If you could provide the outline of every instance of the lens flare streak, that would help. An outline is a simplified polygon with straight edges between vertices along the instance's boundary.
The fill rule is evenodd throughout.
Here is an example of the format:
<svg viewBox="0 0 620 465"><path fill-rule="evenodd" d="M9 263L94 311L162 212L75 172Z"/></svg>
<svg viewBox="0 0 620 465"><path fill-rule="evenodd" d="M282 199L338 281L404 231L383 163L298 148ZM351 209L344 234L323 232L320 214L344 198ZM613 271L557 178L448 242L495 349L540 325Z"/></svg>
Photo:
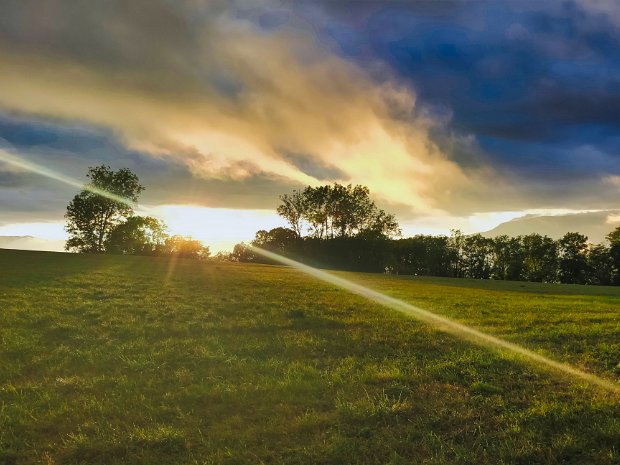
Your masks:
<svg viewBox="0 0 620 465"><path fill-rule="evenodd" d="M503 350L518 355L532 363L589 383L600 387L616 394L620 394L620 385L560 362L551 359L518 345L485 333L463 324L449 319L340 277L257 247L248 246L255 252L272 260L296 269L316 278L373 301L379 304L430 324L443 331L486 347ZM16 166L20 168L58 181L80 189L86 189L94 193L118 202L126 204L137 210L146 212L151 211L156 215L153 208L141 205L114 194L83 183L77 180L11 154L5 150L0 149L0 161Z"/></svg>
<svg viewBox="0 0 620 465"><path fill-rule="evenodd" d="M488 348L499 349L519 356L534 364L595 385L616 394L620 394L620 385L544 356L516 344L482 332L466 325L454 321L395 298L319 269L304 264L263 249L250 245L251 250L269 259L294 268L318 279L368 299L381 305L418 319L443 331L473 342Z"/></svg>
<svg viewBox="0 0 620 465"><path fill-rule="evenodd" d="M37 164L23 159L8 152L0 148L0 160L6 163L28 171L80 189L84 189L111 200L125 204L136 210L145 211L150 211L152 208L140 205L128 199L98 188L90 185Z"/></svg>

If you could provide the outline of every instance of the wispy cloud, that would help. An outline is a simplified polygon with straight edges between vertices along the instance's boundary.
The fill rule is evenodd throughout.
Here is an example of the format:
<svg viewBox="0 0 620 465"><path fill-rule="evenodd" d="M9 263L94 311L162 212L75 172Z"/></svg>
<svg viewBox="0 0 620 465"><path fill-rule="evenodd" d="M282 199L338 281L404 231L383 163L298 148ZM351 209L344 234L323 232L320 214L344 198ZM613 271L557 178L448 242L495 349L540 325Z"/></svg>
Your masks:
<svg viewBox="0 0 620 465"><path fill-rule="evenodd" d="M167 3L149 2L143 6L148 18L138 18L141 13L121 2L109 10L80 8L71 11L71 17L60 1L43 16L27 3L16 8L30 13L22 31L4 34L3 42L16 44L0 54L0 82L5 90L0 96L0 105L11 110L105 126L114 129L130 148L159 157L172 157L181 161L198 177L238 181L265 173L279 176L299 185L316 184L322 181L315 171L294 163L286 154L303 153L316 164L337 173L340 181L365 184L385 202L404 205L412 211L429 213L445 208L440 201L452 192L477 189L476 173L467 173L442 153L429 137L429 131L437 122L417 111L415 92L393 80L377 61L364 68L337 55L308 25L294 18L277 28L265 28L260 15L214 3L197 8L193 2L184 2L173 8ZM77 43L70 40L72 36L85 38Z"/></svg>
<svg viewBox="0 0 620 465"><path fill-rule="evenodd" d="M5 142L27 157L62 165L60 170L85 169L80 163L108 162L135 168L149 185L145 196L153 204L193 204L214 207L274 208L278 193L309 184L336 181L367 184L383 206L397 213L403 223L419 224L423 221L475 228L537 208L583 210L612 208L616 201L615 176L619 176L617 99L618 35L612 19L603 18L613 2L443 2L353 2L313 2L177 1L152 0L88 2L21 0L3 5L0 23L0 110L19 121L45 121L54 125L41 133L35 124L17 138L18 126L4 128L14 136ZM28 181L23 173L0 175L1 205L25 205L14 184ZM40 185L26 196L47 197ZM72 130L76 141L71 148L66 142Z"/></svg>

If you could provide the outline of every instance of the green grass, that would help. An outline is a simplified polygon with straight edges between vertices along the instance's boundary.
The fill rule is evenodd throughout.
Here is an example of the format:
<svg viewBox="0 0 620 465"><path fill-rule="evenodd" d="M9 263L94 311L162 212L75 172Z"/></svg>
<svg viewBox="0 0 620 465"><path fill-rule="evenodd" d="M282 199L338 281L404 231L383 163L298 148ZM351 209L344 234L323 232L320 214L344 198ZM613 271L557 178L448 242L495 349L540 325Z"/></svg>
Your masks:
<svg viewBox="0 0 620 465"><path fill-rule="evenodd" d="M0 464L243 464L247 463L324 464L620 464L620 403L618 397L447 335L421 323L284 267L211 263L155 258L74 255L0 250ZM610 380L620 381L620 288L611 288L404 277L343 273L345 277L517 343Z"/></svg>

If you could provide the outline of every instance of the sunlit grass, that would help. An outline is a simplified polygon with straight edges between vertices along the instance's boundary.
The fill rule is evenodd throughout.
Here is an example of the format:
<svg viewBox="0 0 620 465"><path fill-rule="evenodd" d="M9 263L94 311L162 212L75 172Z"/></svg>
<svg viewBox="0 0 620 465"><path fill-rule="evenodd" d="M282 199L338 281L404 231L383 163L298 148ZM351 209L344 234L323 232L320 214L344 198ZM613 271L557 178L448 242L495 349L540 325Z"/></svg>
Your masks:
<svg viewBox="0 0 620 465"><path fill-rule="evenodd" d="M620 409L618 399L457 339L329 285L316 282L291 269L258 265L206 264L180 259L168 279L168 261L155 258L92 256L0 251L0 311L2 315L0 363L0 463L321 463L326 464L447 463L620 463ZM343 274L388 294L503 337L611 380L620 380L620 289Z"/></svg>

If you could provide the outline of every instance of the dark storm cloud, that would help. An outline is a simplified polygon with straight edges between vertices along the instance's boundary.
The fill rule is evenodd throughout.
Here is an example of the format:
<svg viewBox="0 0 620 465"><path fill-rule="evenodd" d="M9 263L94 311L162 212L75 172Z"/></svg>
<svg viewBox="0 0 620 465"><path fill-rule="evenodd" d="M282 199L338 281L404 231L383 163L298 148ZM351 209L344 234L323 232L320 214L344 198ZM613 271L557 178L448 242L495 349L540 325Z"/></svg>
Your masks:
<svg viewBox="0 0 620 465"><path fill-rule="evenodd" d="M608 155L601 166L593 159L590 172L620 168L620 147L617 143L620 132L620 29L615 17L605 15L601 5L597 10L585 2L536 2L520 1L422 2L365 2L357 12L349 13L357 2L323 2L332 19L325 28L341 46L344 53L362 61L374 54L389 63L400 76L414 87L425 106L451 112L452 118L447 130L463 135L472 134L481 140L492 156L490 161L501 166L533 161L533 153L554 152L554 157L537 156L533 171L546 163L558 171L584 169L584 161L575 155L585 144ZM440 141L445 132L438 131L436 135ZM493 144L484 143L492 137Z"/></svg>

